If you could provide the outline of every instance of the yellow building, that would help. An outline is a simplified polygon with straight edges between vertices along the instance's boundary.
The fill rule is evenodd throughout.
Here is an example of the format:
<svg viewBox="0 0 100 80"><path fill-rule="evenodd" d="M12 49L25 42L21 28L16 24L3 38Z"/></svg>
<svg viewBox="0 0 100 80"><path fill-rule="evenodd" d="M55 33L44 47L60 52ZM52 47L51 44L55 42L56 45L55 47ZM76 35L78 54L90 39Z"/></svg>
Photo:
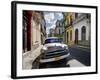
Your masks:
<svg viewBox="0 0 100 80"><path fill-rule="evenodd" d="M73 28L72 23L73 17L73 13L69 12L66 14L66 19L67 23L66 28L66 42L69 46L70 45L74 44L73 35Z"/></svg>

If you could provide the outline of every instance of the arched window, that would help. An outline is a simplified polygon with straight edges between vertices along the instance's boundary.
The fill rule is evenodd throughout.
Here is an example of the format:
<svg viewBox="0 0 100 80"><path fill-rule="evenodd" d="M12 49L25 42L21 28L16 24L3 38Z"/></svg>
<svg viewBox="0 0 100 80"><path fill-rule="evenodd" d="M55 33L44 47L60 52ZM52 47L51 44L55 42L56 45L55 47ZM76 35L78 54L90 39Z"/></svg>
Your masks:
<svg viewBox="0 0 100 80"><path fill-rule="evenodd" d="M86 27L84 25L81 29L81 40L86 40Z"/></svg>

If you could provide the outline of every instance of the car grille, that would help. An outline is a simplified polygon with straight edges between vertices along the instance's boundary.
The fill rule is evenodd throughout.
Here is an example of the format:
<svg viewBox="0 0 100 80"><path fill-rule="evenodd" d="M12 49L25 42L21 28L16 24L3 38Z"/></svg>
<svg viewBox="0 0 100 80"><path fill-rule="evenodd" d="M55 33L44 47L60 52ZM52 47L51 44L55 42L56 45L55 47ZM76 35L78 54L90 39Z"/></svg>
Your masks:
<svg viewBox="0 0 100 80"><path fill-rule="evenodd" d="M60 46L54 46L52 47L48 47L48 51L46 52L51 52L61 50L62 50L64 49Z"/></svg>
<svg viewBox="0 0 100 80"><path fill-rule="evenodd" d="M62 50L50 51L46 53L45 54L45 55L41 58L46 59L57 57L62 56L68 54L68 50L63 50L65 49Z"/></svg>

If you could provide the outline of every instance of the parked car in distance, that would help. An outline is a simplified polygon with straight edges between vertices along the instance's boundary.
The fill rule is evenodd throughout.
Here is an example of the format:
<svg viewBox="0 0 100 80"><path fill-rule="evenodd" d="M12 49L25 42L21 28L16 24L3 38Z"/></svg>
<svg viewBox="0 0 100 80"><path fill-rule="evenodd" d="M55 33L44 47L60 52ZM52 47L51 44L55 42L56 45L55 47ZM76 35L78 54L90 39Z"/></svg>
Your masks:
<svg viewBox="0 0 100 80"><path fill-rule="evenodd" d="M65 65L67 61L66 61L70 54L68 49L68 45L64 44L62 39L60 38L54 37L50 37L46 39L42 49L41 48L41 53L42 55L40 61L40 63L46 63L59 61L64 60L65 61Z"/></svg>

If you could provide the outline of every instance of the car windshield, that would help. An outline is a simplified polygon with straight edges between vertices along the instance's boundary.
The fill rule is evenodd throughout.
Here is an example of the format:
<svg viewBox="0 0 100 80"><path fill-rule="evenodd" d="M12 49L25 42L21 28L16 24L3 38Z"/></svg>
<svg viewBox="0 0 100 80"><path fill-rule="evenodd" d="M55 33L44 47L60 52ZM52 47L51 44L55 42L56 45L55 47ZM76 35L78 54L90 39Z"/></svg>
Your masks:
<svg viewBox="0 0 100 80"><path fill-rule="evenodd" d="M45 40L45 44L50 43L61 43L62 41L62 39L58 38L50 38L52 39L47 39Z"/></svg>

